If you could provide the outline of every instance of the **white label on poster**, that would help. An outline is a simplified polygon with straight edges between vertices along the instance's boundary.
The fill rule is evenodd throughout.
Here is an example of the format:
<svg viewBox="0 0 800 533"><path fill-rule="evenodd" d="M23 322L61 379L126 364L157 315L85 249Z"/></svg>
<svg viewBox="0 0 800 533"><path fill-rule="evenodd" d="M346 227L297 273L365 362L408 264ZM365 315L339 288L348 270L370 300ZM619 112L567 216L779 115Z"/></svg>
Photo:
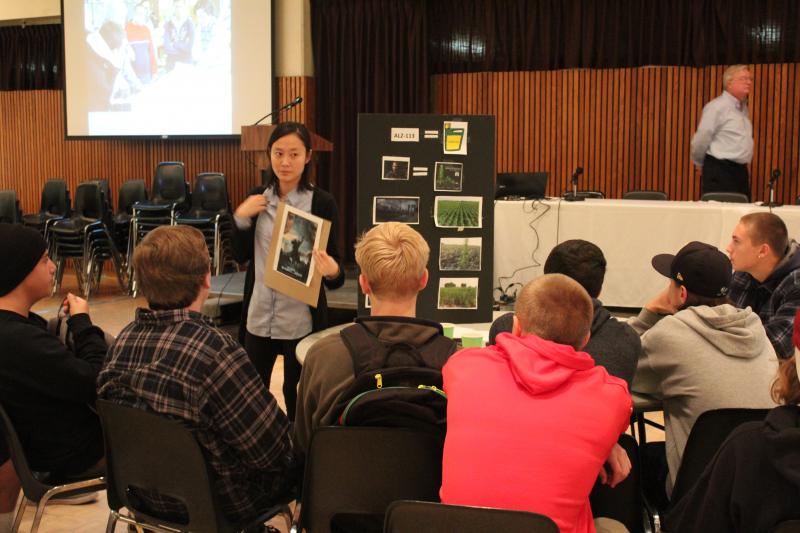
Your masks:
<svg viewBox="0 0 800 533"><path fill-rule="evenodd" d="M419 128L391 128L391 142L419 142Z"/></svg>
<svg viewBox="0 0 800 533"><path fill-rule="evenodd" d="M467 155L468 127L468 122L444 122L443 129L443 152L446 154L454 154Z"/></svg>

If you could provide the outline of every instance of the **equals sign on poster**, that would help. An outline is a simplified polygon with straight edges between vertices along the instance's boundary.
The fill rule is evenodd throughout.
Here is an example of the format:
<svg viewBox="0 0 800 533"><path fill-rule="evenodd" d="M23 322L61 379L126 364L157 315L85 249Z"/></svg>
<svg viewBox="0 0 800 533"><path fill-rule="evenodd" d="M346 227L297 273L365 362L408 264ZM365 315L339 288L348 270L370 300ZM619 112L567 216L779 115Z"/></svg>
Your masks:
<svg viewBox="0 0 800 533"><path fill-rule="evenodd" d="M414 166L416 167L412 167L412 172L413 176L417 177L422 176L420 177L424 177L428 175L428 167L420 167Z"/></svg>
<svg viewBox="0 0 800 533"><path fill-rule="evenodd" d="M439 137L439 131L437 130L424 130L424 138L427 139L438 139Z"/></svg>

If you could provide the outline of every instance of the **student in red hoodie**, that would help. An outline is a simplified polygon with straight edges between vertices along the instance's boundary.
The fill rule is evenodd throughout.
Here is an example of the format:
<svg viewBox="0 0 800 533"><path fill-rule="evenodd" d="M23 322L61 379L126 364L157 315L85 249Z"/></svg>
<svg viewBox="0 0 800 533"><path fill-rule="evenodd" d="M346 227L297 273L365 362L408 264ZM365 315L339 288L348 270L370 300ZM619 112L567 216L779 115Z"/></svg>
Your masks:
<svg viewBox="0 0 800 533"><path fill-rule="evenodd" d="M525 285L517 301L512 332L498 335L495 346L478 349L465 349L453 355L443 369L444 389L448 396L448 427L444 449L441 499L443 503L523 510L543 514L553 519L563 533L586 533L595 531L589 500L590 492L599 474L605 478L604 461L618 453L617 438L627 427L631 410L631 400L625 381L611 376L581 349L589 340L593 309L591 298L577 282L561 274L547 274ZM626 531L623 525L605 519L604 531ZM612 467L614 484L627 475Z"/></svg>

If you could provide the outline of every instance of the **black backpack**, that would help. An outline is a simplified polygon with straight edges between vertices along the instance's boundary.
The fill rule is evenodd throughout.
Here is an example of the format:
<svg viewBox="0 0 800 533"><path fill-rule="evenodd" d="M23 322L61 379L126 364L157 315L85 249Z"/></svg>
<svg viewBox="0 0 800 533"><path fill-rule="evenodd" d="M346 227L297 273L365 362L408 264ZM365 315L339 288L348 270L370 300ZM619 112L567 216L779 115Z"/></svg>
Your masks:
<svg viewBox="0 0 800 533"><path fill-rule="evenodd" d="M427 343L416 347L406 343L388 343L371 334L358 320L354 325L341 330L340 334L350 353L353 362L355 381L340 396L336 406L337 420L340 425L357 426L403 427L427 430L444 436L446 429L446 396L442 390L442 380L441 369L449 357L457 348L456 342L442 335L433 336Z"/></svg>

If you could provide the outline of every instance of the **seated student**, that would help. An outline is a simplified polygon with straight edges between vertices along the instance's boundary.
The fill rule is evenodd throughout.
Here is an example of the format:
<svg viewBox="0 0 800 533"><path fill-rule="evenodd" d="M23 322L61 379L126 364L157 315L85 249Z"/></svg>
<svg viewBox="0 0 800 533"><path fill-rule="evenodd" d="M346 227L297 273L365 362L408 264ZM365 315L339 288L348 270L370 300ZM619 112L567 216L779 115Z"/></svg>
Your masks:
<svg viewBox="0 0 800 533"><path fill-rule="evenodd" d="M555 273L563 274L577 281L589 293L593 303L593 316L590 340L583 350L591 355L597 364L606 368L609 373L626 381L629 387L633 378L641 348L639 336L626 323L616 320L598 299L603 283L606 270L606 261L600 248L588 241L577 239L563 242L552 249L544 265L544 274ZM502 332L511 332L514 313L508 313L495 320L490 329L490 344L494 344L496 335Z"/></svg>
<svg viewBox="0 0 800 533"><path fill-rule="evenodd" d="M625 382L608 374L604 368L596 365L590 355L579 350L589 341L593 312L592 299L577 282L561 274L546 274L528 283L522 290L517 301L512 332L498 334L496 346L461 350L452 356L443 369L444 388L448 397L446 438L444 447L441 497L442 503L522 510L544 514L554 520L562 533L594 531L589 495L599 475L605 476L603 465L612 450L621 450L616 443L620 434L626 430L631 412L631 399ZM608 531L624 531L625 527L615 521ZM630 467L628 462L625 471L612 484L626 477Z"/></svg>
<svg viewBox="0 0 800 533"><path fill-rule="evenodd" d="M96 398L95 381L106 354L107 346L103 332L92 324L88 314L89 308L86 301L71 294L64 301L63 310L69 314L68 325L74 341L74 350L65 346L59 338L47 331L47 322L30 309L36 302L49 296L55 268L47 253L47 243L36 230L19 225L0 224L0 257L4 258L0 266L0 344L3 348L0 357L0 402L13 422L25 450L28 463L34 471L51 472L57 477L89 475L103 472L103 440L99 419L91 408ZM0 487L0 527L10 520L19 487L4 441L0 438L0 471L3 483Z"/></svg>
<svg viewBox="0 0 800 533"><path fill-rule="evenodd" d="M638 316L628 321L642 336L642 353L632 387L633 391L648 394L663 400L666 438L665 449L668 472L662 470L655 485L666 486L667 494L671 493L688 436L697 418L705 411L722 408L767 408L775 406L768 392L777 367L777 359L758 316L748 308L738 309L730 304L726 297L731 277L731 265L727 257L714 246L698 242L690 242L675 255L659 254L651 260L656 271L670 279L668 286L643 308ZM650 472L658 468L650 465ZM665 505L662 500L655 505Z"/></svg>
<svg viewBox="0 0 800 533"><path fill-rule="evenodd" d="M800 308L800 256L798 242L789 239L786 225L778 216L770 213L752 213L742 217L733 232L732 238L726 250L729 254L735 271L730 286L729 299L739 308L750 307L761 319L779 358L791 357L793 353L792 338L792 324L795 312Z"/></svg>
<svg viewBox="0 0 800 533"><path fill-rule="evenodd" d="M346 343L347 329L354 328L387 345L404 344L418 349L427 367L439 370L447 359L456 349L455 342L443 336L441 324L416 317L416 301L418 293L426 286L428 279L427 263L429 256L429 246L420 234L408 225L396 222L389 222L377 226L364 234L356 246L355 257L360 270L359 283L363 293L369 296L371 304L371 317L357 317L356 324L347 328L340 334L327 336L313 345L305 358L299 386L294 434L297 445L307 451L314 428L334 424L341 413L337 410L342 395L355 380L356 366ZM406 352L396 351L391 353L383 367L420 365L406 357ZM368 366L374 363L364 354L358 360L359 366Z"/></svg>
<svg viewBox="0 0 800 533"><path fill-rule="evenodd" d="M739 533L770 533L779 522L800 519L800 380L800 312L795 317L794 334L795 356L781 362L777 378L772 387L773 398L782 405L771 410L764 421L741 424L727 439L695 485L674 507L666 517L663 530L668 532Z"/></svg>
<svg viewBox="0 0 800 533"><path fill-rule="evenodd" d="M232 337L218 329L200 312L210 289L210 261L202 232L188 226L164 226L151 231L136 248L133 263L139 285L149 304L149 309L138 308L134 321L125 327L109 350L109 357L98 378L98 397L184 420L193 429L217 478L216 488L221 499L222 511L232 520L246 520L285 497L295 479L292 475L293 454L288 421L257 373L246 352ZM137 490L140 501L153 513L176 520L185 519L185 507L174 499Z"/></svg>

